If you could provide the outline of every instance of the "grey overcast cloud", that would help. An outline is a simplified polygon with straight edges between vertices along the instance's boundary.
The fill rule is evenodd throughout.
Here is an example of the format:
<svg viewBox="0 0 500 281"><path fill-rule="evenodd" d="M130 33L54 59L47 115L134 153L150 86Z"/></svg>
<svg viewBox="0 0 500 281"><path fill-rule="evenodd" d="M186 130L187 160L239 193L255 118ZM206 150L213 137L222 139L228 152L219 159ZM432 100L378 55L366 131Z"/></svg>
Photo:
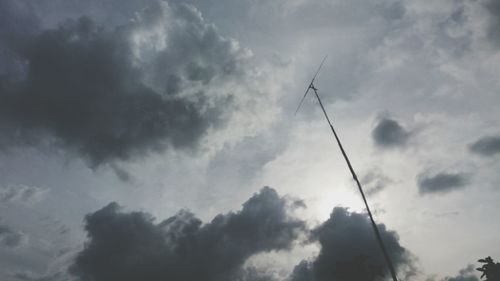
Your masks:
<svg viewBox="0 0 500 281"><path fill-rule="evenodd" d="M491 256L497 263L500 259L500 55L500 0L405 1L401 0L57 0L0 0L0 281L155 281L159 280L210 281L392 281L360 195L313 94L307 96L296 116L294 111L324 55L329 55L315 83L364 188L381 236L400 281L499 281L492 275L481 277L479 259Z"/></svg>

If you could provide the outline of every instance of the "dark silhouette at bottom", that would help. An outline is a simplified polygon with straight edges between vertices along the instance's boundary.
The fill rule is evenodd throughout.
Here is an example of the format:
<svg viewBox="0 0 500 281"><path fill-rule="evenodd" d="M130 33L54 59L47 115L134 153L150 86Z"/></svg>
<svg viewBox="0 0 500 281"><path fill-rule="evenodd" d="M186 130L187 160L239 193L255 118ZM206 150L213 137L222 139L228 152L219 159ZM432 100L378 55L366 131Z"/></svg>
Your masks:
<svg viewBox="0 0 500 281"><path fill-rule="evenodd" d="M482 272L481 278L486 277L485 281L500 281L500 263L495 263L492 258L489 256L485 258L477 261L483 263L482 267L475 269L477 270L481 272Z"/></svg>

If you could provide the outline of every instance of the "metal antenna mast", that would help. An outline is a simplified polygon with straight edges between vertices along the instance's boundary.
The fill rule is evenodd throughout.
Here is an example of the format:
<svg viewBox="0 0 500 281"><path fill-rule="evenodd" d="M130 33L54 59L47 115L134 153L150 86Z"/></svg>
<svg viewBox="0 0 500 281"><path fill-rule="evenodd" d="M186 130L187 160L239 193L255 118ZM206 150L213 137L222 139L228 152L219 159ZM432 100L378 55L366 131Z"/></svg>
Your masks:
<svg viewBox="0 0 500 281"><path fill-rule="evenodd" d="M374 220L368 204L363 190L360 182L345 151L341 142L324 107L321 99L318 93L318 89L314 86L314 82L326 58L326 55L310 83L295 112L296 115L305 98L310 90L314 90L313 91L318 101L324 115L329 125L337 143L345 160L354 180L355 181L360 192L363 200L372 225L376 238L382 251L391 275L393 280L394 281L398 281L395 269L389 256L386 248L381 237L379 230Z"/></svg>

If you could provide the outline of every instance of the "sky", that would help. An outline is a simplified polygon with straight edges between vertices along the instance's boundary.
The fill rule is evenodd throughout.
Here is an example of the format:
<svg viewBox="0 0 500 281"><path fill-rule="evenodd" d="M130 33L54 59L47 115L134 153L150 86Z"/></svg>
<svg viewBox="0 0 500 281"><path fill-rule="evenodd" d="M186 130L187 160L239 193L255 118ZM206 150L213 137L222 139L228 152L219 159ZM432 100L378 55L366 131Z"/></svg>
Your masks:
<svg viewBox="0 0 500 281"><path fill-rule="evenodd" d="M382 237L401 280L442 281L478 281L477 260L488 256L500 260L500 186L500 93L500 0L444 0L440 1L360 0L169 0L0 0L0 281L115 281L149 280L326 281L390 280L387 267L376 242L363 202L314 96L308 95L297 114L295 109L322 59L328 56L315 84L363 186Z"/></svg>

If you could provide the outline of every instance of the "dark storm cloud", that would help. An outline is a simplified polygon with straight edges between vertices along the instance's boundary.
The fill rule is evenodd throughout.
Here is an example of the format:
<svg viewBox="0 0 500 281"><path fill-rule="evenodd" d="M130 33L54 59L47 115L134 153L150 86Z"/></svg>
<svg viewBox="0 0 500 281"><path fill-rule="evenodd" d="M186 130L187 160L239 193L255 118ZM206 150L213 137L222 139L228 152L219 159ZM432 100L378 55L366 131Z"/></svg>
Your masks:
<svg viewBox="0 0 500 281"><path fill-rule="evenodd" d="M420 194L440 193L444 193L459 189L465 187L469 182L469 175L464 173L442 172L432 175L428 173L423 173L417 176L417 182Z"/></svg>
<svg viewBox="0 0 500 281"><path fill-rule="evenodd" d="M89 237L84 249L79 253L71 270L75 275L83 280L103 281L152 280L229 280L248 279L252 276L265 280L262 275L246 272L242 268L244 262L251 256L257 253L288 249L291 244L304 229L304 223L288 216L288 202L277 194L273 189L266 187L243 204L242 210L238 212L218 215L210 223L204 224L191 213L184 211L157 224L150 215L140 212L124 213L119 211L119 207L115 202L86 217L86 230Z"/></svg>
<svg viewBox="0 0 500 281"><path fill-rule="evenodd" d="M410 133L396 121L392 119L388 118L381 118L378 122L372 132L372 136L375 144L381 147L396 147L405 145L409 137Z"/></svg>
<svg viewBox="0 0 500 281"><path fill-rule="evenodd" d="M230 102L232 96L228 93L217 97L209 96L206 90L212 86L211 81L236 76L239 70L239 50L233 41L221 37L213 26L206 23L194 7L182 4L171 6L160 2L140 13L132 23L114 28L101 27L88 18L66 21L57 28L39 32L12 49L26 68L21 78L8 74L0 77L0 145L9 146L22 143L37 144L50 140L80 155L93 166L116 160L124 160L170 147L193 150L209 128L218 126L223 123L221 115Z"/></svg>
<svg viewBox="0 0 500 281"><path fill-rule="evenodd" d="M3 246L9 248L14 248L18 247L22 245L26 242L27 238L25 234L12 230L9 226L3 225L0 224L0 246Z"/></svg>
<svg viewBox="0 0 500 281"><path fill-rule="evenodd" d="M295 267L290 278L291 281L366 281L375 280L378 274L382 274L387 277L389 276L385 261L375 238L372 227L366 214L350 213L344 208L337 207L333 211L329 219L312 232L312 239L319 241L321 248L319 255L312 261L303 261ZM415 274L415 270L410 253L398 243L399 237L395 232L387 230L384 224L378 224L380 232L392 260L401 275Z"/></svg>
<svg viewBox="0 0 500 281"><path fill-rule="evenodd" d="M36 18L37 17L33 17L32 11L30 6L23 1L18 1L0 0L0 8L2 11L2 16L0 19L0 35L3 40L0 43L8 43L8 41L12 41L14 37L21 36L25 35L35 29L38 22ZM12 39L6 41L4 39Z"/></svg>
<svg viewBox="0 0 500 281"><path fill-rule="evenodd" d="M474 153L478 154L482 156L492 156L500 153L500 136L485 136L476 141L469 145L469 150Z"/></svg>
<svg viewBox="0 0 500 281"><path fill-rule="evenodd" d="M22 71L24 64L13 49L30 37L34 35L34 33L37 29L38 22L37 18L33 15L31 7L22 1L18 1L0 0L0 11L2 11L0 19L0 77L8 73L12 75L15 75Z"/></svg>
<svg viewBox="0 0 500 281"><path fill-rule="evenodd" d="M473 265L468 265L467 267L459 271L459 275L458 275L454 277L448 277L443 280L444 281L479 281L479 278L473 273L475 273L475 269Z"/></svg>

